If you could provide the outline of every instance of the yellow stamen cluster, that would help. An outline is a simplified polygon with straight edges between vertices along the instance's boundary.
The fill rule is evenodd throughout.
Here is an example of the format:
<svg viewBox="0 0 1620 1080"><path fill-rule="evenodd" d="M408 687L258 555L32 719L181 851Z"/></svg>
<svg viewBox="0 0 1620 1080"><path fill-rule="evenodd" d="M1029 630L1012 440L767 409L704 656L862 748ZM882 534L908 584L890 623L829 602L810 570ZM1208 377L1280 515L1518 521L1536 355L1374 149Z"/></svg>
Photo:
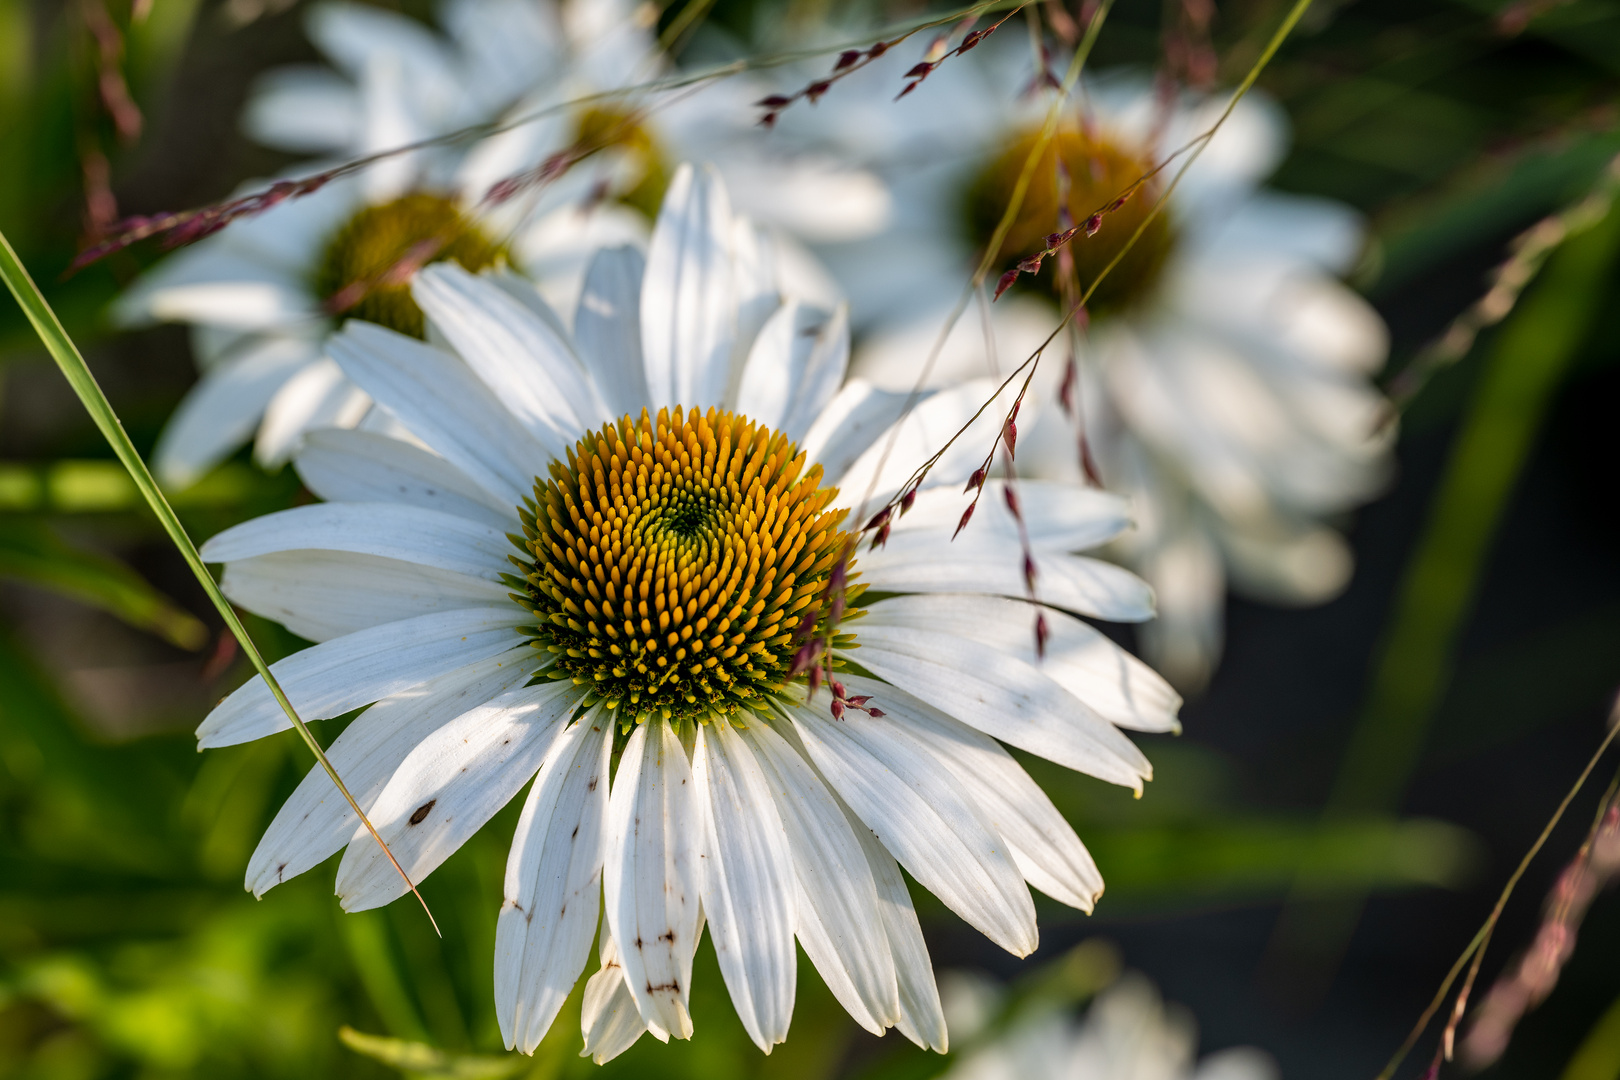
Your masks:
<svg viewBox="0 0 1620 1080"><path fill-rule="evenodd" d="M316 272L314 290L324 301L345 298L343 315L376 323L420 339L425 335L424 315L409 294L409 281L413 258L422 263L452 260L471 272L481 271L505 257L503 248L464 214L454 201L440 195L414 192L383 204L365 207L343 224L329 239Z"/></svg>
<svg viewBox="0 0 1620 1080"><path fill-rule="evenodd" d="M1061 231L1058 209L1059 182L1057 164L1060 154L1069 180L1068 207L1071 223L1083 225L1092 214L1111 203L1152 167L1148 157L1102 132L1074 128L1060 129L1037 164L1021 208L997 253L996 273L1045 248L1045 236ZM1175 240L1167 213L1160 213L1098 286L1087 306L1094 316L1128 309L1150 295ZM1074 258L1079 290L1083 293L1121 251L1145 219L1162 189L1152 180L1135 191L1123 206L1105 215L1095 236L1076 235L1067 246ZM977 178L967 193L967 211L974 240L982 247L991 239L1039 134L1032 131L1012 140ZM1035 286L1057 295L1057 258L1048 260L1034 280Z"/></svg>
<svg viewBox="0 0 1620 1080"><path fill-rule="evenodd" d="M623 419L586 435L537 487L525 519L525 601L538 616L535 645L555 659L551 674L593 687L588 700L603 700L625 722L654 718L702 720L763 704L795 678L794 659L811 631L823 632L830 602L827 585L850 537L839 528L845 512L829 510L837 489L821 486L821 472L784 436L729 412L674 409ZM845 598L852 601L859 587L850 584Z"/></svg>

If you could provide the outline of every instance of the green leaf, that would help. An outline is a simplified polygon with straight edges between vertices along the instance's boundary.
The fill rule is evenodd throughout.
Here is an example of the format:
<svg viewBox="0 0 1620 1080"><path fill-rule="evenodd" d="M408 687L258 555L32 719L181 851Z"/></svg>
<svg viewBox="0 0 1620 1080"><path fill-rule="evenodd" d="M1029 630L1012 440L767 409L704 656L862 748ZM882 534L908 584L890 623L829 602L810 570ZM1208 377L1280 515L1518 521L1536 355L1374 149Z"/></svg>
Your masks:
<svg viewBox="0 0 1620 1080"><path fill-rule="evenodd" d="M107 611L132 626L153 633L188 651L201 649L210 638L205 625L144 580L136 572L116 559L69 545L38 521L9 519L0 522L0 576L13 577Z"/></svg>
<svg viewBox="0 0 1620 1080"><path fill-rule="evenodd" d="M422 1043L364 1033L343 1025L338 1033L343 1043L356 1052L414 1076L436 1080L495 1080L516 1075L535 1064L529 1059L516 1053L498 1056L449 1053Z"/></svg>
<svg viewBox="0 0 1620 1080"><path fill-rule="evenodd" d="M1620 1080L1620 999L1617 999L1602 1015L1587 1034L1561 1074L1560 1080Z"/></svg>
<svg viewBox="0 0 1620 1080"><path fill-rule="evenodd" d="M1178 902L1277 897L1300 875L1307 875L1317 893L1331 894L1376 889L1431 887L1455 888L1465 884L1483 862L1479 842L1464 829L1432 819L1345 822L1324 828L1310 818L1251 817L1134 829L1086 830L1084 838L1108 884L1099 910L1108 911L1109 902L1173 899Z"/></svg>

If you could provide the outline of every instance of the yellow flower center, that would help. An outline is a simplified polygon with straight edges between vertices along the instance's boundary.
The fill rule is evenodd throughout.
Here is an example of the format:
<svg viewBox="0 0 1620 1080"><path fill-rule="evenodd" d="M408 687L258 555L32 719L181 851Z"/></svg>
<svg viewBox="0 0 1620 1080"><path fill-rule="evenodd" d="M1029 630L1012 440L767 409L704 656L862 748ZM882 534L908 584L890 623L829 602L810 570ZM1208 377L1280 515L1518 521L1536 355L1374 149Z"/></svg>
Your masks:
<svg viewBox="0 0 1620 1080"><path fill-rule="evenodd" d="M341 309L336 313L373 322L420 339L424 336L424 316L410 295L409 280L414 269L431 262L451 260L474 273L505 259L505 249L465 216L455 202L443 196L417 192L361 210L335 231L328 241L315 275L315 290L322 299Z"/></svg>
<svg viewBox="0 0 1620 1080"><path fill-rule="evenodd" d="M845 511L828 509L838 491L821 485L822 473L784 436L729 412L676 409L634 421L628 416L587 435L535 485L534 501L524 517L526 596L519 598L538 616L534 645L554 657L553 676L592 686L588 701L603 700L625 723L657 718L698 721L759 707L795 679L794 656L811 635L824 633L831 605L828 583L851 537L839 527ZM850 583L845 600L853 602L861 587Z"/></svg>
<svg viewBox="0 0 1620 1080"><path fill-rule="evenodd" d="M620 188L610 193L613 198L640 211L650 219L656 219L670 178L670 172L661 147L648 129L635 121L631 114L610 108L592 107L579 114L574 135L576 143L620 152L627 160L631 174Z"/></svg>
<svg viewBox="0 0 1620 1080"><path fill-rule="evenodd" d="M1111 203L1152 167L1146 156L1100 133L1070 128L1059 131L1038 163L1020 209L996 257L995 270L998 274L1022 259L1044 249L1046 236L1060 231L1057 164L1060 154L1069 178L1068 211L1072 223L1082 225L1095 212ZM1167 215L1162 212L1098 285L1087 306L1094 316L1130 309L1151 295L1175 239ZM1106 214L1096 235L1077 234L1068 246L1073 255L1080 294L1084 293L1121 251L1146 218L1161 189L1152 181L1136 191L1121 208ZM1008 204L1018 178L1039 135L1032 131L1013 139L970 186L967 195L969 220L976 242L987 245ZM1049 259L1033 281L1036 287L1058 296L1058 259Z"/></svg>

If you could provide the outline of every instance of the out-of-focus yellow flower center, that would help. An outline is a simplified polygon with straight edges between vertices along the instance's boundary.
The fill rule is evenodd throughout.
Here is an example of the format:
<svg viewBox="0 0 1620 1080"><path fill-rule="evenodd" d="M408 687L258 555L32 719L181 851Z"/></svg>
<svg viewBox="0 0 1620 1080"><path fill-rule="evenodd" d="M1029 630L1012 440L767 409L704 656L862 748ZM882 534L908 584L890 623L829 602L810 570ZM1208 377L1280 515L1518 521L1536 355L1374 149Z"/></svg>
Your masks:
<svg viewBox="0 0 1620 1080"><path fill-rule="evenodd" d="M827 584L850 536L839 528L845 511L828 509L837 493L786 437L729 412L676 410L633 421L629 416L587 435L536 484L533 505L523 512L526 538L526 596L520 598L536 615L535 645L555 659L551 674L592 688L587 701L603 700L624 723L650 719L701 720L759 707L794 680L794 654L811 631L822 634L830 605ZM850 583L844 596L852 602L861 587Z"/></svg>
<svg viewBox="0 0 1620 1080"><path fill-rule="evenodd" d="M1069 176L1068 211L1073 223L1081 226L1096 211L1114 201L1152 167L1145 155L1102 133L1070 128L1059 131L1038 163L1020 209L996 257L994 269L998 273L1045 247L1045 237L1059 231L1057 162L1060 156ZM1104 315L1133 307L1151 295L1175 239L1167 215L1161 212L1097 287L1088 305L1093 315ZM967 194L969 222L977 244L988 244L1009 202L1019 176L1039 136L1033 130L1012 140L974 180ZM1076 235L1068 245L1073 254L1079 292L1084 293L1128 242L1147 216L1161 189L1152 181L1138 189L1122 207L1105 215L1096 236ZM1052 257L1032 281L1036 288L1058 295L1058 260Z"/></svg>
<svg viewBox="0 0 1620 1080"><path fill-rule="evenodd" d="M576 123L575 141L592 147L599 146L621 154L628 164L629 174L618 189L609 193L612 197L640 211L650 219L656 219L671 176L666 158L659 143L646 127L636 122L631 114L609 108L593 107L581 112Z"/></svg>
<svg viewBox="0 0 1620 1080"><path fill-rule="evenodd" d="M405 195L390 202L363 208L335 231L327 243L316 272L315 291L324 300L342 307L338 314L373 322L415 337L424 337L424 317L408 291L411 271L429 262L452 260L474 273L505 259L505 249L465 215L453 200L439 195L419 192Z"/></svg>

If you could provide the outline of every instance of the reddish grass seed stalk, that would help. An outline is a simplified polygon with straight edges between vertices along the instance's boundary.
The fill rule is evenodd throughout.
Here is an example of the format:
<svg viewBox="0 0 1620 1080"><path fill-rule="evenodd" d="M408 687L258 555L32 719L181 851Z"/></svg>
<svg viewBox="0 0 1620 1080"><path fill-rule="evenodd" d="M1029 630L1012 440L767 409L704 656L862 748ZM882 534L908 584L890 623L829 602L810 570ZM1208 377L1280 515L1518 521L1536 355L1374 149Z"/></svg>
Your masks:
<svg viewBox="0 0 1620 1080"><path fill-rule="evenodd" d="M1491 273L1491 285L1484 294L1451 322L1445 331L1401 370L1385 387L1390 402L1378 425L1381 430L1393 422L1435 374L1466 356L1480 333L1504 320L1513 310L1524 291L1537 276L1551 254L1569 238L1605 218L1620 188L1620 154L1610 160L1591 190L1577 202L1542 219L1514 238L1510 245L1511 255Z"/></svg>
<svg viewBox="0 0 1620 1080"><path fill-rule="evenodd" d="M1064 99L1076 83L1111 7L1112 0L1103 0L1094 10L1083 37L1076 47L1061 87L1050 107L1038 138L1029 153L1000 220L976 267L936 338L901 411L901 419L909 415L920 399L928 378L958 320L985 278L1020 209L1037 164L1056 132ZM1030 369L1026 384L1045 348L1067 322L1068 314L1064 321L997 389L995 395L981 405L961 428L948 439L942 448L923 462L901 487L899 491L916 490L933 466L985 411L1026 367ZM859 506L857 517L863 515L898 437L899 429L897 425L890 430L875 470Z"/></svg>
<svg viewBox="0 0 1620 1080"><path fill-rule="evenodd" d="M1601 802L1584 844L1558 878L1545 903L1544 918L1531 943L1509 971L1500 976L1474 1014L1469 1031L1462 1043L1462 1061L1471 1070L1481 1070L1496 1062L1505 1051L1520 1018L1543 1002L1555 987L1565 964L1574 952L1577 933L1591 902L1620 874L1620 806L1614 802L1620 779L1618 775ZM1454 1009L1442 1040L1448 1058L1462 1009ZM1465 994L1459 994L1459 1004L1467 1002Z"/></svg>
<svg viewBox="0 0 1620 1080"><path fill-rule="evenodd" d="M82 0L81 9L85 25L96 41L96 66L98 91L103 105L112 120L121 141L127 145L135 142L140 136L143 126L143 117L131 94L121 66L124 52L124 38L107 11L104 0Z"/></svg>
<svg viewBox="0 0 1620 1080"><path fill-rule="evenodd" d="M958 29L966 29L986 10L996 5L1000 0L987 0L968 9L965 15L955 13L923 23L893 37L881 39L864 49L847 49L840 52L829 76L811 82L792 94L773 94L757 101L756 106L764 110L758 123L766 128L773 127L782 112L797 102L807 99L813 106L836 83L866 67L915 35L959 20ZM912 80L897 95L896 100L909 94L946 58L970 50L981 42L1026 5L1020 4L985 30L968 32L958 46L948 52L943 51L943 38L936 42L930 53L939 50L939 55L930 55L907 72L906 78Z"/></svg>
<svg viewBox="0 0 1620 1080"><path fill-rule="evenodd" d="M351 160L312 176L275 183L262 191L191 210L128 218L114 224L106 238L80 252L65 272L67 277L88 265L145 239L160 238L166 249L190 244L218 230L238 218L261 213L285 200L309 195L332 181L359 172L379 162L408 153L496 135L600 102L622 100L631 96L689 88L694 91L718 80L832 50L823 49L801 54L791 53L735 61L696 73L684 74L576 97L522 115L475 124ZM950 22L995 6L1005 0L989 0L920 25L905 35Z"/></svg>
<svg viewBox="0 0 1620 1080"><path fill-rule="evenodd" d="M1485 949L1504 910L1518 883L1602 757L1620 732L1620 695L1609 715L1606 734L1504 886L1486 920L1449 970L1435 994L1405 1039L1375 1080L1390 1080L1438 1011L1464 966L1472 961L1464 988L1460 995L1465 1008L1467 992L1477 975ZM1426 1080L1437 1076L1446 1046L1443 1039L1436 1057L1424 1074ZM1461 1015L1461 1008L1453 1008L1453 1016ZM1600 823L1605 815L1599 814Z"/></svg>

